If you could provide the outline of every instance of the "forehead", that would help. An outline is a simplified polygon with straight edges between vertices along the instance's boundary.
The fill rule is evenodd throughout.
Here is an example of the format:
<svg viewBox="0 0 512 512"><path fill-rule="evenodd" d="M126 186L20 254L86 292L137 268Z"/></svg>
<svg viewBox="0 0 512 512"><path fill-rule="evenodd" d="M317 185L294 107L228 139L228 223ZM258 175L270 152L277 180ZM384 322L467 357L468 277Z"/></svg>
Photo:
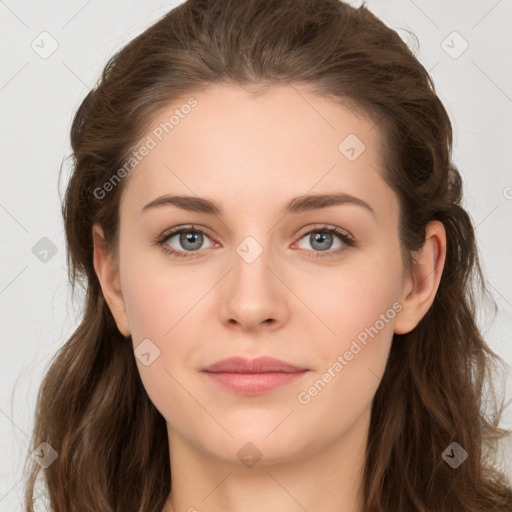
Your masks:
<svg viewBox="0 0 512 512"><path fill-rule="evenodd" d="M163 194L174 193L213 198L219 202L243 206L247 210L262 209L274 201L278 207L288 198L313 193L341 191L357 196L374 205L375 209L390 207L394 194L383 179L378 129L369 117L298 86L277 86L255 90L233 85L210 84L205 90L174 101L155 115L148 130L138 145L150 147L131 172L122 197L121 208L138 211L148 202Z"/></svg>

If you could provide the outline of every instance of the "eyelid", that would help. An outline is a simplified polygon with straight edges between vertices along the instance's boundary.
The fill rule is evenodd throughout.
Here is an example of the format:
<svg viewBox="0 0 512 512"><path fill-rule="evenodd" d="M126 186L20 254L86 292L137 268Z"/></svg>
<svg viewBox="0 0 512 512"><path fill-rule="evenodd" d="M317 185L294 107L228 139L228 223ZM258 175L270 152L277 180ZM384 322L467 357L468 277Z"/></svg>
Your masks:
<svg viewBox="0 0 512 512"><path fill-rule="evenodd" d="M297 236L301 238L305 235L313 231L321 231L325 230L326 231L333 230L338 231L342 234L349 238L353 239L354 238L350 232L345 229L333 225L323 224L313 224L301 230Z"/></svg>

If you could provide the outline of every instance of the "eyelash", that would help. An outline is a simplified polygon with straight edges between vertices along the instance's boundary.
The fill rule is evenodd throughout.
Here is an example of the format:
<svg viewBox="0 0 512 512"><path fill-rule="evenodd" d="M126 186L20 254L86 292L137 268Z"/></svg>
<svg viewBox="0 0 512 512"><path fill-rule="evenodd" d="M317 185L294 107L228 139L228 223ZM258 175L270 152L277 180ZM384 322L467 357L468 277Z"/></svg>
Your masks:
<svg viewBox="0 0 512 512"><path fill-rule="evenodd" d="M324 252L322 251L312 251L312 257L328 258L336 256L347 249L347 247L356 247L356 242L352 237L346 233L335 227L323 225L321 226L317 226L303 233L299 236L299 240L312 233L319 232L327 232L338 236L345 245L346 247L333 251L329 250ZM206 232L192 225L188 226L175 229L160 236L156 239L154 243L161 247L162 251L166 254L172 257L182 257L186 258L194 256L188 256L187 253L193 253L199 251L178 251L169 248L169 246L165 243L173 236L185 232L201 233L208 236Z"/></svg>

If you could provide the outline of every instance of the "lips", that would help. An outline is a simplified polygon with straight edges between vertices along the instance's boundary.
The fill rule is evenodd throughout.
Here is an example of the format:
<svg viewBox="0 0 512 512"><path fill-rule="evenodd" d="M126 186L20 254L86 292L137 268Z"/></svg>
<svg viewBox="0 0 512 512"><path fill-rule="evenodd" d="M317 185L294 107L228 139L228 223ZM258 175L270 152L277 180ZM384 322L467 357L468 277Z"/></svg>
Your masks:
<svg viewBox="0 0 512 512"><path fill-rule="evenodd" d="M237 356L221 360L203 369L204 372L217 373L259 374L264 373L297 373L306 371L307 368L297 366L287 362L271 357L261 357L254 359L249 359Z"/></svg>
<svg viewBox="0 0 512 512"><path fill-rule="evenodd" d="M254 359L249 359L241 357L232 357L217 362L203 369L203 375L222 389L229 392L244 395L262 395L278 389L286 385L290 385L304 378L310 371L306 368L300 367L281 360L269 357L261 357Z"/></svg>

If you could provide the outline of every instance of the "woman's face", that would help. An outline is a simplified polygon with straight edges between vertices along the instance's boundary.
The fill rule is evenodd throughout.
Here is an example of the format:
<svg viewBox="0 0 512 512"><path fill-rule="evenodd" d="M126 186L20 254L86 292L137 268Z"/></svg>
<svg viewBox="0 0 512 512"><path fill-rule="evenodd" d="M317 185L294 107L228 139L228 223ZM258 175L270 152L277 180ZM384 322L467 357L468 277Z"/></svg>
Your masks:
<svg viewBox="0 0 512 512"><path fill-rule="evenodd" d="M263 463L291 460L313 453L356 430L363 432L367 428L371 403L385 368L394 331L398 328L406 281L399 245L397 196L382 178L382 163L377 146L378 126L350 110L297 87L275 87L257 96L232 85L211 85L187 103L188 97L161 112L140 144L137 166L129 173L120 206L119 277L124 311L115 310L116 321L130 332L142 381L152 402L167 421L170 435L202 453L239 464L248 452ZM203 369L230 356L276 358L308 370L272 389L253 388L252 394L223 386ZM358 198L344 202L299 201L295 198L329 194ZM145 208L148 204L165 195L190 197L183 201ZM167 237L160 246L155 241L182 227L186 232ZM221 213L208 213L205 203L217 205ZM348 240L325 229L337 228Z"/></svg>

